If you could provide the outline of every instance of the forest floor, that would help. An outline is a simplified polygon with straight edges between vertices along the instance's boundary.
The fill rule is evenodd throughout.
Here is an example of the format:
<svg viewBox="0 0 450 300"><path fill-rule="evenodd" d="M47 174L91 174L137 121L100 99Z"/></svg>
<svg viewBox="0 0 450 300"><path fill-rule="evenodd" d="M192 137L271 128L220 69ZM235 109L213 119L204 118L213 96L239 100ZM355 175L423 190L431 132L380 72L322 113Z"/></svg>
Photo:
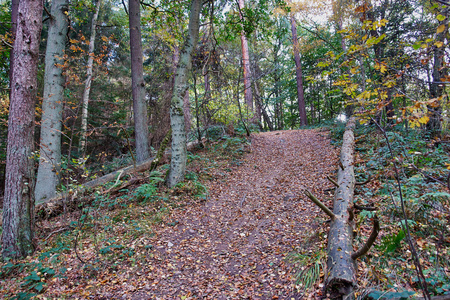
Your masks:
<svg viewBox="0 0 450 300"><path fill-rule="evenodd" d="M320 288L307 293L296 283L298 268L288 257L293 253L315 253L324 247L324 215L303 193L306 188L331 207L332 194L324 191L332 185L326 178L328 174L333 177L337 164L339 150L330 145L329 132L316 129L306 130L268 132L253 135L247 153L236 162L209 167L210 180L203 183L208 189L207 197L175 208L163 216L161 222L149 225L149 234L143 234L130 238L126 248L136 254L130 259L121 259L121 263L105 259L98 265L85 263L94 259L95 243L106 236L100 233L92 242L81 242L78 251L68 251L63 258L66 264L64 276L56 276L48 280L45 290L40 296L49 298L114 299L302 299L313 298L320 295ZM128 210L136 209L133 218L137 219L145 215L145 208L128 206ZM112 234L117 238L127 230L116 227ZM101 249L99 253L107 253L115 243L111 242ZM190 169L203 167L192 162Z"/></svg>

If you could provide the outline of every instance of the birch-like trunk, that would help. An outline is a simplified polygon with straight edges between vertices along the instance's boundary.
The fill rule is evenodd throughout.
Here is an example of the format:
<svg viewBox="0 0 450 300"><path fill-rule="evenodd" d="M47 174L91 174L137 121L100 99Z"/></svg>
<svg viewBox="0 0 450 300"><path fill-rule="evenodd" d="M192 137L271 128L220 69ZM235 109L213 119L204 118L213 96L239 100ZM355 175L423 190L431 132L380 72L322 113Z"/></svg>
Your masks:
<svg viewBox="0 0 450 300"><path fill-rule="evenodd" d="M62 66L64 62L62 58L64 54L66 39L68 28L68 0L53 0L52 5L45 60L45 70L41 125L39 166L37 176L35 192L35 197L37 202L54 197L56 193L56 188L59 183L59 178L61 159L61 137L63 98L65 79L64 81Z"/></svg>
<svg viewBox="0 0 450 300"><path fill-rule="evenodd" d="M244 95L245 101L250 112L253 112L253 98L251 86L251 78L252 76L250 66L250 62L248 46L248 42L244 31L242 29L241 36L241 44L242 52L243 68L244 90ZM245 6L245 0L239 0L239 4L240 16L241 21L245 21L242 12Z"/></svg>
<svg viewBox="0 0 450 300"><path fill-rule="evenodd" d="M149 147L149 143L148 116L147 107L145 99L145 84L143 74L143 59L141 33L140 16L140 4L139 0L129 0L129 17L130 37L131 59L132 86L133 106L135 131L136 153L136 160L138 163L144 161L149 158L150 154Z"/></svg>
<svg viewBox="0 0 450 300"><path fill-rule="evenodd" d="M11 79L11 93L9 113L7 146L5 190L3 206L2 246L3 250L2 254L4 258L18 258L27 256L34 251L33 243L34 233L34 163L32 155L34 142L35 103L37 88L37 69L42 21L43 1L37 0L22 0L19 4L18 11L16 37L13 51L14 63L11 67L15 70Z"/></svg>
<svg viewBox="0 0 450 300"><path fill-rule="evenodd" d="M296 68L297 93L298 99L298 105L300 121L301 126L307 125L307 120L305 104L303 85L303 81L302 68L300 56L299 51L300 47L298 41L296 21L293 14L291 14L290 17L291 28L293 41L293 47L294 57Z"/></svg>
<svg viewBox="0 0 450 300"><path fill-rule="evenodd" d="M172 134L172 149L170 170L167 181L170 188L183 180L186 168L187 154L184 112L183 108L185 95L188 91L188 85L187 78L192 66L192 55L197 44L199 35L199 19L202 2L201 0L192 0L189 21L188 34L186 38L184 46L180 54L180 58L175 75L174 90L172 98L170 111Z"/></svg>
<svg viewBox="0 0 450 300"><path fill-rule="evenodd" d="M95 45L96 25L98 18L100 8L101 4L101 0L98 0L97 2L95 11L92 20L90 41L89 44L89 54L87 65L85 86L84 89L82 103L81 129L79 148L78 150L80 155L84 157L85 150L86 144L87 131L88 111L89 100L93 70L94 54Z"/></svg>

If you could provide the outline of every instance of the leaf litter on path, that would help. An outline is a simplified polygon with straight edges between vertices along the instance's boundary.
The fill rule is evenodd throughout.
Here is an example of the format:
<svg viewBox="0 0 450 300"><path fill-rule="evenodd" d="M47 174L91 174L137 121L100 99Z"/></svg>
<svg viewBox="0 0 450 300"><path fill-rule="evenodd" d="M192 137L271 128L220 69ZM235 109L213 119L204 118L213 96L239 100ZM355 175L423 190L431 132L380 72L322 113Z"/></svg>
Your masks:
<svg viewBox="0 0 450 300"><path fill-rule="evenodd" d="M305 197L302 190L307 189L324 199L323 190L331 186L326 177L333 176L337 164L338 152L330 143L326 133L315 129L261 133L252 136L251 152L245 155L240 164L229 171L226 177L222 176L205 183L210 191L206 201L195 203L173 210L170 219L175 221L172 227L163 223L155 226L153 235L145 241L154 246L145 261L138 261L126 276L117 274L117 280L104 280L102 276L111 278L111 274L98 275L90 285L96 287L90 296L97 299L301 299L302 291L298 290L295 277L297 270L285 257L292 251L317 252L321 245L307 244L307 240L318 228L318 219L323 213Z"/></svg>

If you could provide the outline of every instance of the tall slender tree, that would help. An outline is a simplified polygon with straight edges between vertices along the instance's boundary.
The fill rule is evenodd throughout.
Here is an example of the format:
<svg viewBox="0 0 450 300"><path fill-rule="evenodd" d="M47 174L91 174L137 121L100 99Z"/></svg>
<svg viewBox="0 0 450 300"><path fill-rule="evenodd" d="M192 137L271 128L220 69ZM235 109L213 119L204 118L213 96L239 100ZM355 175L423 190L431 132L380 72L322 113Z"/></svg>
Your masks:
<svg viewBox="0 0 450 300"><path fill-rule="evenodd" d="M252 74L251 75L250 62L249 51L247 38L243 29L241 32L241 44L242 52L243 68L244 90L244 95L245 101L249 110L253 112L253 98L251 86ZM245 5L245 0L239 0L239 15L242 22L244 21L244 17L243 12Z"/></svg>
<svg viewBox="0 0 450 300"><path fill-rule="evenodd" d="M62 69L64 52L68 29L68 0L52 0L51 16L49 27L45 60L45 69L42 111L40 145L40 154L39 165L36 182L35 195L36 202L40 202L55 195L60 176L59 176L61 160L61 138L62 116L64 85L65 82Z"/></svg>
<svg viewBox="0 0 450 300"><path fill-rule="evenodd" d="M42 25L43 0L23 0L19 2L16 37L13 52L13 76L11 80L11 93L8 126L5 192L3 206L3 230L2 237L4 258L16 258L23 257L33 252L34 224L34 165L32 156L34 141L35 104L37 88L37 70L40 38Z"/></svg>
<svg viewBox="0 0 450 300"><path fill-rule="evenodd" d="M184 97L188 90L187 78L192 66L192 55L198 42L199 34L199 24L200 12L202 4L202 0L192 0L189 18L188 33L183 48L180 53L180 57L175 76L174 89L171 104L170 112L172 132L172 152L170 170L168 177L168 184L170 188L183 180L186 168L187 155L186 142L185 121L184 117L183 104Z"/></svg>
<svg viewBox="0 0 450 300"><path fill-rule="evenodd" d="M88 111L89 101L91 86L93 71L94 55L95 43L96 29L99 12L102 0L98 0L96 4L95 11L92 19L91 32L89 44L89 54L87 65L85 86L84 89L82 103L81 129L79 147L78 151L83 157L85 152L87 133Z"/></svg>
<svg viewBox="0 0 450 300"><path fill-rule="evenodd" d="M293 45L294 59L296 67L296 71L297 93L298 105L300 121L301 126L307 125L307 120L305 104L303 85L303 80L302 67L300 55L300 48L298 40L297 30L297 26L295 18L293 13L291 13L290 16L291 29L292 33Z"/></svg>
<svg viewBox="0 0 450 300"><path fill-rule="evenodd" d="M436 42L433 51L433 59L432 82L430 85L430 94L431 98L436 98L439 105L435 105L435 107L429 105L428 108L430 119L426 126L428 131L434 136L440 135L441 131L442 105L440 104L445 93L445 88L441 82L448 74L448 65L445 59L446 54L445 42L448 35L448 27L450 12L450 7L441 4L439 8L440 16L441 16L439 21L436 33Z"/></svg>
<svg viewBox="0 0 450 300"><path fill-rule="evenodd" d="M131 59L132 88L133 106L135 131L136 153L136 158L137 162L141 162L149 158L150 154L149 147L149 141L148 118L147 107L145 97L145 84L143 74L143 59L141 33L141 26L140 22L141 18L140 9L140 0L129 0L129 19L130 37Z"/></svg>

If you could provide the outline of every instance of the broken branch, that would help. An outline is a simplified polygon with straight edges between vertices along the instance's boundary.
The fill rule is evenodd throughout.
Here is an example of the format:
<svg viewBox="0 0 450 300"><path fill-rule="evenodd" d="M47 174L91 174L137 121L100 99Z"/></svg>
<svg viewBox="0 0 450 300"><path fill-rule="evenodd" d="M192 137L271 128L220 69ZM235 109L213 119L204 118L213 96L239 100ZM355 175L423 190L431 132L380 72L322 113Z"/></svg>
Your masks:
<svg viewBox="0 0 450 300"><path fill-rule="evenodd" d="M364 185L370 182L371 178L370 174L369 177L363 182L356 182L355 185Z"/></svg>
<svg viewBox="0 0 450 300"><path fill-rule="evenodd" d="M373 228L371 234L365 244L359 249L350 256L354 260L364 255L369 251L376 239L380 230L379 221L377 216L375 215L373 219Z"/></svg>
<svg viewBox="0 0 450 300"><path fill-rule="evenodd" d="M339 187L339 184L329 176L327 176L327 179L337 187Z"/></svg>
<svg viewBox="0 0 450 300"><path fill-rule="evenodd" d="M307 190L305 190L305 195L313 201L318 207L322 209L323 213L324 211L333 221L335 218L335 216L333 212L327 207L318 199L310 192Z"/></svg>

